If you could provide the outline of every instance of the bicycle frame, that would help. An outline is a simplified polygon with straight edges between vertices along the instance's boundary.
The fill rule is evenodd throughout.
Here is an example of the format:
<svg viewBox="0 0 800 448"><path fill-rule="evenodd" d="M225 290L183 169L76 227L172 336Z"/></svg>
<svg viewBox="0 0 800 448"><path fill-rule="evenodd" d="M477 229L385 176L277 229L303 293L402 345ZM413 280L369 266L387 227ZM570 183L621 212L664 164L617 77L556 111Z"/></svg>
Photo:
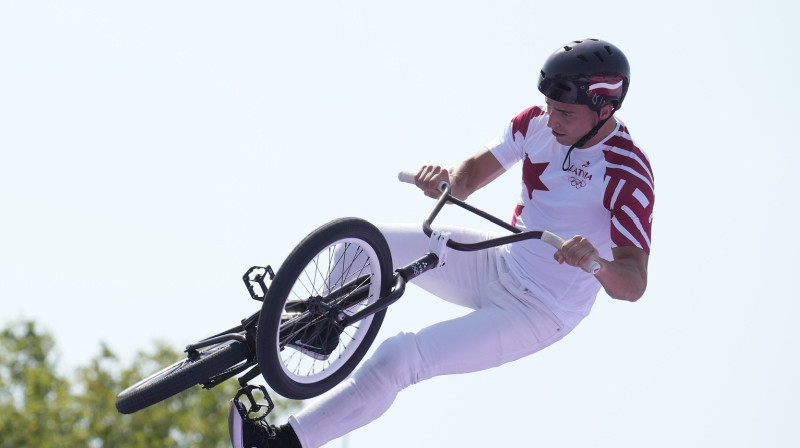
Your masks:
<svg viewBox="0 0 800 448"><path fill-rule="evenodd" d="M186 346L185 351L189 360L198 357L199 350L229 341L236 341L246 344L250 353L246 362L225 371L212 377L201 386L206 389L210 389L223 382L240 374L245 373L239 379L240 386L244 387L248 382L261 374L255 355L256 333L260 310L243 319L239 325L197 342ZM252 299L263 302L268 288L265 281L267 276L271 281L275 274L270 265L264 267L258 266L253 266L246 271L242 278L247 289Z"/></svg>
<svg viewBox="0 0 800 448"><path fill-rule="evenodd" d="M227 380L245 372L247 372L239 378L240 385L243 386L260 374L260 370L253 354L255 350L256 331L259 312L256 312L247 318L242 320L241 324L237 326L192 344L187 345L184 351L187 353L187 358L190 360L198 356L198 350L225 342L234 340L246 344L251 354L246 361L240 365L231 368L217 375L210 378L206 382L201 384L203 388L210 389Z"/></svg>

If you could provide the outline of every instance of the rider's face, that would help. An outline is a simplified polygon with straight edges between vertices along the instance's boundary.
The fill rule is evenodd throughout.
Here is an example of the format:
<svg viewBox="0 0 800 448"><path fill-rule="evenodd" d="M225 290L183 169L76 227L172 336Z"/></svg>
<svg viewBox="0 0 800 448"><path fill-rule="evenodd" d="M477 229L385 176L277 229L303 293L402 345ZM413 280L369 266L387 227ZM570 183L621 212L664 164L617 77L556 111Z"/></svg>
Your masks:
<svg viewBox="0 0 800 448"><path fill-rule="evenodd" d="M598 114L585 105L563 103L546 98L548 117L547 126L550 128L558 143L569 146L575 143L592 129L600 120Z"/></svg>

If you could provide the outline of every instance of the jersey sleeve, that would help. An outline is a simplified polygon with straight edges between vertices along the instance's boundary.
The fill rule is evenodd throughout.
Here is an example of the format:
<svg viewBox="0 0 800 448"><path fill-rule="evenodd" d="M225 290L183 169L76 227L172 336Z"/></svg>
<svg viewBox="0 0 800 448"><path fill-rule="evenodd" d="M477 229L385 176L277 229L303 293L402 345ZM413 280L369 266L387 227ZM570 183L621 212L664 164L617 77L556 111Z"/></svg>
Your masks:
<svg viewBox="0 0 800 448"><path fill-rule="evenodd" d="M544 110L538 106L533 106L520 113L509 122L499 137L490 142L486 146L506 170L524 158L524 147L523 143L533 119L545 114Z"/></svg>
<svg viewBox="0 0 800 448"><path fill-rule="evenodd" d="M604 205L611 213L611 241L616 246L636 246L650 254L654 199L654 179L649 161L646 156L630 139L623 136L615 136L609 143L610 148L605 153L606 163Z"/></svg>

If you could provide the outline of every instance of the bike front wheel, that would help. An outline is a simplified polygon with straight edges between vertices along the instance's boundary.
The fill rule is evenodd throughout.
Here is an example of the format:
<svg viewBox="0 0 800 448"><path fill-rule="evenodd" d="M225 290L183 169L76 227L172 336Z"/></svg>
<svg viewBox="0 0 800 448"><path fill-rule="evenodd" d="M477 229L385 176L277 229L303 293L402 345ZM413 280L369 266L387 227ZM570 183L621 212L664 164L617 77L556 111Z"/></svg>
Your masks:
<svg viewBox="0 0 800 448"><path fill-rule="evenodd" d="M356 218L343 218L331 222L313 231L292 251L276 274L267 292L259 319L257 341L257 359L263 376L274 392L291 399L307 399L327 391L348 376L362 359L374 340L383 321L386 309L345 326L339 324L341 314L352 315L390 292L392 281L391 253L384 237L375 226L364 220Z"/></svg>

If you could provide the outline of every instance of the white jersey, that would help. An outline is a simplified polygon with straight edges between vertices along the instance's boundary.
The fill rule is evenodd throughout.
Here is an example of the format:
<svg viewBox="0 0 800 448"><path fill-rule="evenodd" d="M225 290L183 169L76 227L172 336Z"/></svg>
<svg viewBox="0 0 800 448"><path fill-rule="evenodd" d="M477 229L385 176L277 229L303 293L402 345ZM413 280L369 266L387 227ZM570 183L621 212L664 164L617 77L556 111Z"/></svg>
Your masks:
<svg viewBox="0 0 800 448"><path fill-rule="evenodd" d="M602 258L611 259L611 248L618 246L636 246L649 253L654 195L653 175L646 155L633 142L626 127L620 122L608 137L591 147L572 150L568 171L561 169L569 148L558 143L547 126L548 116L544 109L536 106L524 111L511 121L500 137L486 146L506 169L522 161L521 195L513 215L512 224L523 230L548 230L566 239L576 235L585 236L598 250ZM544 302L574 318L580 319L588 314L600 288L599 282L581 270L556 263L553 257L553 249L539 240L507 245L506 260L515 275Z"/></svg>

